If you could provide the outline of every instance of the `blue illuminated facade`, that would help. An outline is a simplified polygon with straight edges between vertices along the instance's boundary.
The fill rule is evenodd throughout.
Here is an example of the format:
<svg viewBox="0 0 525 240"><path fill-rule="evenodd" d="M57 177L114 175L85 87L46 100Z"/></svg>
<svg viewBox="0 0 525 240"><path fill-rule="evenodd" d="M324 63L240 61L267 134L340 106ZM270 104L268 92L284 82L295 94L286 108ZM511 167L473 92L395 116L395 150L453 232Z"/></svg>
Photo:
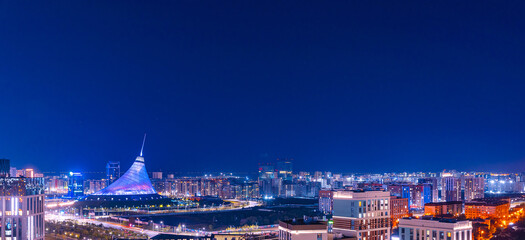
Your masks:
<svg viewBox="0 0 525 240"><path fill-rule="evenodd" d="M70 172L68 179L68 196L72 198L76 198L81 197L84 195L83 178L82 174L77 172Z"/></svg>

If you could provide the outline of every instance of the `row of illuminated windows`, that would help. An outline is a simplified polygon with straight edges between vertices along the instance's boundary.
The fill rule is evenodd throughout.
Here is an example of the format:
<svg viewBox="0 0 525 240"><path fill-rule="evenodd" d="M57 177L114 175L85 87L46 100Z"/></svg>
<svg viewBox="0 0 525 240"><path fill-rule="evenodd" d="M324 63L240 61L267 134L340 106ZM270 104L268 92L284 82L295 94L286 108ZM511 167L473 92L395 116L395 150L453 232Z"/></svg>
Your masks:
<svg viewBox="0 0 525 240"><path fill-rule="evenodd" d="M417 229L409 228L401 227L399 228L400 236L400 240L425 240L429 239L438 240L471 240L472 233L471 230L457 231L456 232L444 231Z"/></svg>
<svg viewBox="0 0 525 240"><path fill-rule="evenodd" d="M40 213L44 212L44 196L32 196L30 197L0 197L0 216L20 216L24 214L28 215L33 214Z"/></svg>

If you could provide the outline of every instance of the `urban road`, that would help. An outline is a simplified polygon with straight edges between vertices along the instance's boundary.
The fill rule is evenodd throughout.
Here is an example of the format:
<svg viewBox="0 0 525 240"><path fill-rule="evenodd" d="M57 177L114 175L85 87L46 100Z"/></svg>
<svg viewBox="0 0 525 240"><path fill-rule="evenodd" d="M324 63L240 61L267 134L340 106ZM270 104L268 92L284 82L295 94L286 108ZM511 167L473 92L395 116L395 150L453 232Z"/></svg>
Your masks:
<svg viewBox="0 0 525 240"><path fill-rule="evenodd" d="M212 234L217 232L200 231L168 232L157 231L134 227L124 226L117 223L100 221L96 219L91 219L65 214L58 214L50 212L46 212L46 220L59 221L59 222L66 221L72 221L83 224L101 224L105 227L121 230L133 231L139 233L145 234L151 237L161 234L185 235L192 236L199 236ZM170 215L191 214L208 213L240 210L253 208L262 204L254 201L243 201L239 207L215 210L204 209L180 212L159 213L138 215L133 215L138 217L145 216L159 216ZM249 232L254 234L265 233L277 231L277 227L272 225L270 226L260 226L260 230L251 231ZM229 232L244 232L241 228L226 231ZM225 233L225 231L221 231L221 233Z"/></svg>

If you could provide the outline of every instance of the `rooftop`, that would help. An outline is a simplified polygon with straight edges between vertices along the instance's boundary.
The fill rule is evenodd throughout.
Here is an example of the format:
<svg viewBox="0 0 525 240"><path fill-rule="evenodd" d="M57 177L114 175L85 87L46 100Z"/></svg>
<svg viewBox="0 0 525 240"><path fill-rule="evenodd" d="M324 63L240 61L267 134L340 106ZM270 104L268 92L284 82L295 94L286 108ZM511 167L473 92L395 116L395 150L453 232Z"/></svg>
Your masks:
<svg viewBox="0 0 525 240"><path fill-rule="evenodd" d="M447 202L436 202L426 203L425 206L441 206L446 205L461 204L464 202L460 201L449 201Z"/></svg>
<svg viewBox="0 0 525 240"><path fill-rule="evenodd" d="M286 229L293 230L326 230L327 228L327 222L311 219L312 220L297 219L294 219L290 220L283 220L279 221L279 226Z"/></svg>

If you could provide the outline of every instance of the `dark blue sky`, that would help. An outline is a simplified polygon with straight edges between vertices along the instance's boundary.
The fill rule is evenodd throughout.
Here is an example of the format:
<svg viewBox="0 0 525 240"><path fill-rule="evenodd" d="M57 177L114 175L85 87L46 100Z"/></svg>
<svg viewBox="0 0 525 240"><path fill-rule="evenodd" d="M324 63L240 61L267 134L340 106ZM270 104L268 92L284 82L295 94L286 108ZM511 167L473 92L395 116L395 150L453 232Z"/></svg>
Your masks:
<svg viewBox="0 0 525 240"><path fill-rule="evenodd" d="M102 171L107 160L119 160L126 169L139 151L143 133L148 132L145 151L148 169L185 172L204 171L255 171L259 162L278 157L293 157L295 170L331 170L337 172L432 171L454 168L461 170L525 170L525 1L295 1L243 1L0 1L0 157L10 158L17 167L32 165L44 171L62 171L77 170Z"/></svg>

